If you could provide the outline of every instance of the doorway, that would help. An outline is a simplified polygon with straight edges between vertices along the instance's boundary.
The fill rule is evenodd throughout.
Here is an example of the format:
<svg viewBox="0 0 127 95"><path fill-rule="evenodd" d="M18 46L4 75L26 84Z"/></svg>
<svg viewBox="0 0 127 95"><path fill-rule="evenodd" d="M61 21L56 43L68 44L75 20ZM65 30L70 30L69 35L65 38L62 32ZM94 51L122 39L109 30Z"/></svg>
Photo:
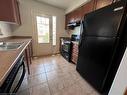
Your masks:
<svg viewBox="0 0 127 95"><path fill-rule="evenodd" d="M44 55L52 55L56 53L55 51L56 45L56 16L39 15L38 15L36 17L35 15L36 22L35 27L36 25L36 30L33 36L35 41L35 48L36 52L35 50L37 56Z"/></svg>

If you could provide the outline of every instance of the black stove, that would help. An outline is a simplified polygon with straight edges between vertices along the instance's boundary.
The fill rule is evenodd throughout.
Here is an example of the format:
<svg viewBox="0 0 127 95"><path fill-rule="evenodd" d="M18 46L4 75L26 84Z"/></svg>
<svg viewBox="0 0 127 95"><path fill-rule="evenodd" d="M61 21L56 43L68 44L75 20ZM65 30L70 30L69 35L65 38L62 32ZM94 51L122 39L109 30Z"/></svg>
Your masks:
<svg viewBox="0 0 127 95"><path fill-rule="evenodd" d="M71 56L71 38L67 37L60 37L60 52L63 57L68 61L70 62Z"/></svg>

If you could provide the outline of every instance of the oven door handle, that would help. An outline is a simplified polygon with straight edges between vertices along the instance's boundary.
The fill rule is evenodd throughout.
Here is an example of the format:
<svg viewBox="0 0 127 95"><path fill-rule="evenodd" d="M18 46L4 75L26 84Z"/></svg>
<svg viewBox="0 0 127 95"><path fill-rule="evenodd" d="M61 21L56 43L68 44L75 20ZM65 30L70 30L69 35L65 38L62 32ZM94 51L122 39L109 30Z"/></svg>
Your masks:
<svg viewBox="0 0 127 95"><path fill-rule="evenodd" d="M20 65L20 68L23 64L23 71L20 79L18 83L13 92L14 93L16 93L21 85L25 75L26 69L25 71L25 66L24 61L22 61L22 65Z"/></svg>

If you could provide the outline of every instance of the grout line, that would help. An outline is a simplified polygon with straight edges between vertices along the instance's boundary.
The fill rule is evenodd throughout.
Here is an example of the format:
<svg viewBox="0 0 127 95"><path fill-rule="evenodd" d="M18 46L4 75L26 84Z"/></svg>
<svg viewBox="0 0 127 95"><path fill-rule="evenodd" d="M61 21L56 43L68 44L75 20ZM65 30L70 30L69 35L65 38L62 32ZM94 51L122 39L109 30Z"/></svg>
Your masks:
<svg viewBox="0 0 127 95"><path fill-rule="evenodd" d="M43 64L45 72L46 79L49 91L50 95L52 95L51 90L49 86L48 79L46 71L44 64Z"/></svg>
<svg viewBox="0 0 127 95"><path fill-rule="evenodd" d="M36 77L37 75L40 75L40 74L45 74L45 77L46 77L46 81L40 84L47 83L47 86L48 87L47 90L49 90L50 95L54 95L55 93L58 93L61 92L64 89L68 90L68 89L70 89L72 86L77 85L77 82L81 80L78 79L78 80L76 79L76 80L73 80L74 82L69 85L66 85L66 83L68 83L68 82L65 82L65 79L67 80L68 78L65 78L64 76L66 76L66 74L68 74L70 72L74 73L73 70L72 71L67 71L67 72L65 72L65 75L62 75L63 77L59 76L58 79L60 78L60 81L62 81L63 86L62 89L57 90L55 93L52 92L52 89L50 88L51 86L50 86L50 82L49 82L50 80L48 80L48 73L52 72L52 71L57 71L57 70L60 70L61 75L62 74L61 71L63 72L64 69L66 71L66 66L69 66L71 64L63 61L63 58L59 60L62 60L62 61L61 61L57 63L57 62L55 62L56 64L60 64L60 63L69 64L69 65L62 65L62 66L58 66L57 70L56 69L50 70L50 71L46 71L46 66L48 66L46 65L47 62L44 61L48 60L46 59L46 60L44 60L41 62L42 63L42 66L44 70L45 71L39 74L35 74L30 77ZM33 90L33 88L34 86L39 85L39 84L37 84L30 87L29 86L27 86L29 90L29 92L31 94ZM90 95L93 93L93 91L90 93ZM52 79L57 79L56 77ZM57 60L58 58L54 59ZM28 82L28 85L29 85L29 82ZM52 62L50 62L52 64ZM81 86L79 86L81 88ZM51 60L53 60L51 59ZM49 64L49 62L48 63ZM70 69L70 67L69 68ZM71 80L69 82L71 81ZM50 58L49 58L50 59ZM65 68L64 67L65 67ZM50 69L50 68L49 68Z"/></svg>

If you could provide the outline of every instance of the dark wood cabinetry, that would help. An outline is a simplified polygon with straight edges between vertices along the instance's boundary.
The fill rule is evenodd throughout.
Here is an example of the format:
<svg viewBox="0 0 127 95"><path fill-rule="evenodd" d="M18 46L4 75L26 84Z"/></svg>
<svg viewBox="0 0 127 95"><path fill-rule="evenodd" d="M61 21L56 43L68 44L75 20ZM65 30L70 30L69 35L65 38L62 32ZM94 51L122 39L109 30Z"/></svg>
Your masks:
<svg viewBox="0 0 127 95"><path fill-rule="evenodd" d="M72 42L72 48L71 61L76 64L77 64L78 56L78 43L76 42Z"/></svg>
<svg viewBox="0 0 127 95"><path fill-rule="evenodd" d="M67 29L67 24L73 22L77 22L81 20L84 16L86 14L93 11L101 8L109 5L112 4L113 0L91 0L91 1L82 6L71 12L66 15L66 17L65 21L66 19L65 24L65 29Z"/></svg>
<svg viewBox="0 0 127 95"><path fill-rule="evenodd" d="M90 12L94 10L94 0L91 1L82 6L71 12L66 15L65 27L67 30L67 24L70 23L74 22L78 22L82 19L85 14Z"/></svg>
<svg viewBox="0 0 127 95"><path fill-rule="evenodd" d="M82 16L81 14L82 17L86 14L91 12L94 11L95 7L95 0L91 0L91 1L87 3L83 6L82 7Z"/></svg>
<svg viewBox="0 0 127 95"><path fill-rule="evenodd" d="M112 4L113 0L96 0L95 4L96 2L96 9L95 7L96 10L109 5Z"/></svg>
<svg viewBox="0 0 127 95"><path fill-rule="evenodd" d="M30 66L28 65L32 64L33 53L32 50L32 39L27 46L24 52L25 59L28 70L28 74L30 74Z"/></svg>
<svg viewBox="0 0 127 95"><path fill-rule="evenodd" d="M21 23L20 17L19 8L17 0L1 0L0 3L0 21L4 21L9 22L20 25Z"/></svg>

